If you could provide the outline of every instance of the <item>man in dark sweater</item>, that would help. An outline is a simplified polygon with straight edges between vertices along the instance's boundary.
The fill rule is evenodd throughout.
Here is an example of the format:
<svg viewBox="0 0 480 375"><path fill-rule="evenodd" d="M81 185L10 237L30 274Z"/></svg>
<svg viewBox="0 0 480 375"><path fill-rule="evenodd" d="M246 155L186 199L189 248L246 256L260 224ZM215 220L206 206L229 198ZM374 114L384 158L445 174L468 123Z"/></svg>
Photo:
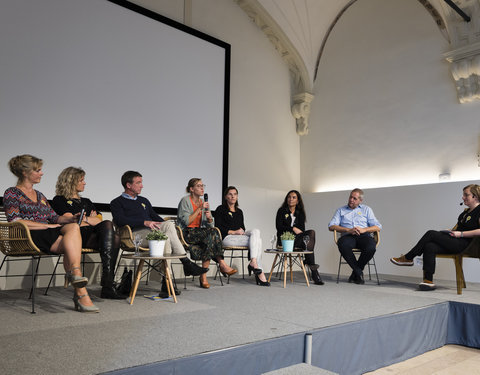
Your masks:
<svg viewBox="0 0 480 375"><path fill-rule="evenodd" d="M170 252L174 255L182 255L186 254L185 250L178 238L174 223L164 221L154 210L149 200L143 197L139 196L143 188L143 183L142 176L139 172L133 171L126 171L120 179L125 190L120 196L111 201L110 205L114 223L120 227L126 225L130 226L134 235L139 233L143 239L141 247L148 247L148 243L145 238L150 231L158 229L166 234L169 239L166 244L166 252ZM207 272L209 268L204 268L197 265L187 258L181 258L184 270L185 276L197 276Z"/></svg>

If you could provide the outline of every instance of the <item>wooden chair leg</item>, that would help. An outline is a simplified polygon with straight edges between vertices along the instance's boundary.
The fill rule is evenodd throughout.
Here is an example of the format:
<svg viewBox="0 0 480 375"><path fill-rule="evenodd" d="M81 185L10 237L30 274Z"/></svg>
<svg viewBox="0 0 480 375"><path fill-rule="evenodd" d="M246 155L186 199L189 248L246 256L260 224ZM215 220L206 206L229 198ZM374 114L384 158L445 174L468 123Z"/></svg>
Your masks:
<svg viewBox="0 0 480 375"><path fill-rule="evenodd" d="M465 287L465 283L463 273L463 269L462 265L463 261L463 257L460 255L454 256L454 260L456 272L457 293L457 294L461 295L462 293L462 288Z"/></svg>
<svg viewBox="0 0 480 375"><path fill-rule="evenodd" d="M339 281L339 278L340 272L342 261L342 256L340 253L339 263L337 276L337 280L336 282L338 285Z"/></svg>
<svg viewBox="0 0 480 375"><path fill-rule="evenodd" d="M275 254L275 256L274 260L272 264L271 270L267 281L270 282L272 276L276 263L277 260L279 255L277 254Z"/></svg>

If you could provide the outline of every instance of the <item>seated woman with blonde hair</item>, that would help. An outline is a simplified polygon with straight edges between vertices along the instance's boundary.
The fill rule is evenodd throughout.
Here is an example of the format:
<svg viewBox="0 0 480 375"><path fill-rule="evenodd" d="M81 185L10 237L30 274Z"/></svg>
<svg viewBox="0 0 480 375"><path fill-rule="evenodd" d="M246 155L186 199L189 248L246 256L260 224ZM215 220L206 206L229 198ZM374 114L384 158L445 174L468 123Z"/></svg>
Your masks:
<svg viewBox="0 0 480 375"><path fill-rule="evenodd" d="M55 213L42 193L34 189L33 185L39 183L43 175L42 166L44 161L28 154L14 157L8 162L10 170L18 179L16 186L8 188L4 194L4 206L8 222L18 221L23 223L29 228L32 239L36 246L43 252L47 254L64 254L64 267L69 281L75 289L73 298L75 309L84 312L99 312L98 308L92 302L85 287L88 281L86 277L82 276L80 265L82 245L79 225L77 224L78 216L60 216Z"/></svg>
<svg viewBox="0 0 480 375"><path fill-rule="evenodd" d="M222 274L226 277L234 274L238 271L233 269L226 264L223 257L223 251L222 240L218 232L214 227L214 222L208 202L204 202L201 198L204 194L204 186L201 178L193 178L189 180L186 191L190 194L182 198L178 206L178 211L177 215L178 223L182 230L186 242L192 245L198 245L201 249L198 254L191 253L192 259L198 260L202 260L202 267L209 268L211 258L218 263ZM206 273L199 276L200 287L207 289L211 286L207 282Z"/></svg>
<svg viewBox="0 0 480 375"><path fill-rule="evenodd" d="M101 215L89 199L81 197L79 193L83 192L86 184L85 179L85 172L82 168L68 167L63 170L58 177L56 185L56 195L52 201L52 207L58 215L71 216L78 214L84 209L84 214L80 229L82 238L83 247L96 249L99 251L102 263L101 289L101 297L108 299L124 299L127 297L117 293L114 286L114 275L119 249L120 241L113 228L113 223L109 220L103 220Z"/></svg>

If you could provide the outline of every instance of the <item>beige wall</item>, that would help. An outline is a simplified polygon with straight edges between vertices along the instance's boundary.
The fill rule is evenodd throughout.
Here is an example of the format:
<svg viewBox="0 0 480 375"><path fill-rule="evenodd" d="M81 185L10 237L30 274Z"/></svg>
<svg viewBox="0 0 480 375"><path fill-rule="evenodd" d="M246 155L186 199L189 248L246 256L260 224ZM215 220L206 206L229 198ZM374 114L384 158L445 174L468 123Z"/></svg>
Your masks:
<svg viewBox="0 0 480 375"><path fill-rule="evenodd" d="M290 81L288 69L268 39L250 20L247 16L233 1L217 0L198 0L192 2L192 27L232 44L231 74L229 183L236 185L239 190L240 204L244 211L247 228L259 228L264 235L264 242L267 244L274 232L274 215L287 190L299 187L300 180L299 159L299 139L295 131L295 123L290 111ZM183 1L154 1L135 1L181 23L183 19ZM19 287L19 280L10 279L7 288ZM0 281L0 290L5 287L3 277ZM42 278L40 285L43 285L48 278ZM210 202L215 207L222 202ZM94 270L94 276L98 278L98 272ZM265 264L271 263L265 259ZM25 285L30 285L28 280Z"/></svg>
<svg viewBox="0 0 480 375"><path fill-rule="evenodd" d="M375 255L378 272L382 274L412 276L421 279L422 275L421 266L417 265L413 267L399 267L392 264L389 259L409 251L427 230L432 229L437 230L450 229L456 224L458 216L463 210L464 206L458 204L462 201L462 191L463 187L476 181L464 181L447 183L372 189L365 189L365 198L364 203L371 207L383 227L381 234L381 242ZM349 191L344 191L317 193L306 193L304 197L308 220L307 226L317 230L316 258L320 266L320 271L325 273L336 274L338 269L339 252L333 240L333 233L328 231L328 224L337 208L347 203ZM440 259L437 263L437 268L434 279L455 280L455 268L452 260ZM464 273L467 282L480 282L480 265L478 259L464 259ZM348 266L342 266L342 275L349 275L351 271Z"/></svg>
<svg viewBox="0 0 480 375"><path fill-rule="evenodd" d="M450 47L431 17L417 0L361 0L352 5L336 25L328 41L319 67L310 122L310 135L301 139L301 184L304 191L312 192L349 189L354 186L371 187L436 183L440 173L451 172L452 181L478 179L480 175L477 158L478 147L480 102L459 104L448 64L442 56Z"/></svg>

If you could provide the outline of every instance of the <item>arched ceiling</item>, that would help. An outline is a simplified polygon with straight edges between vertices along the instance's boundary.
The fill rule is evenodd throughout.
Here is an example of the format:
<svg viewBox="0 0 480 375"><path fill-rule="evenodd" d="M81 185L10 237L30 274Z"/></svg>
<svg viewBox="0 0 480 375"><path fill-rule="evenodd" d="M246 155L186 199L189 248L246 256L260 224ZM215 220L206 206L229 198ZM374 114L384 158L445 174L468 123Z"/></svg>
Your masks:
<svg viewBox="0 0 480 375"><path fill-rule="evenodd" d="M294 47L302 62L311 82L315 81L315 73L322 50L329 33L337 21L346 10L358 0L235 0L252 18L256 17L255 22L265 31L269 28L276 28L284 35L276 35L276 39L286 38ZM450 39L446 25L447 21L452 18L461 20L460 16L443 0L417 0L432 17L432 21L438 25L439 29L449 41ZM468 9L476 0L455 0L454 3L461 8ZM266 25L258 21L259 17L270 18L264 20Z"/></svg>
<svg viewBox="0 0 480 375"><path fill-rule="evenodd" d="M297 132L301 135L308 133L309 102L314 99L311 95L316 77L316 71L329 35L337 21L348 8L360 0L234 0L269 38L288 65L292 76L294 85L292 95L292 112L297 120ZM480 19L480 0L417 0L430 15L442 34L450 44L452 56L446 56L447 60L452 63L452 73L456 81L460 103L480 97L480 92L471 91L472 82L476 85L480 63L472 62L480 52ZM471 16L471 21L467 23L457 11L452 8L456 7ZM467 58L471 60L461 62L455 66L454 61ZM472 81L465 83L465 79Z"/></svg>

